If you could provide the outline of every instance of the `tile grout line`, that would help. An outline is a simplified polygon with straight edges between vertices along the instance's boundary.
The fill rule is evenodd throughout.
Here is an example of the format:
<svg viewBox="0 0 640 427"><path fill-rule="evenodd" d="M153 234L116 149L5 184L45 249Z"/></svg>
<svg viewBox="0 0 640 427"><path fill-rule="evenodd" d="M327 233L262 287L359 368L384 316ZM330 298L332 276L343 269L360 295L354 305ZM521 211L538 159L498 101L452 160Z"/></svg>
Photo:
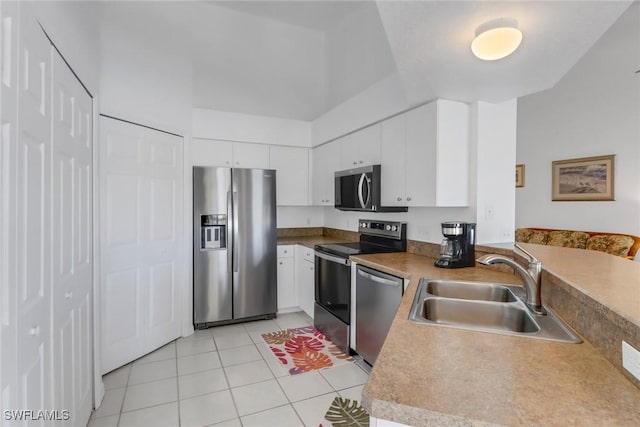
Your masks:
<svg viewBox="0 0 640 427"><path fill-rule="evenodd" d="M175 350L174 348L175 354L175 360L176 378L176 382L177 400L176 405L177 403L178 421L178 426L180 427L182 424L181 418L180 401L180 388L179 383L178 360L178 342L177 338L174 342Z"/></svg>
<svg viewBox="0 0 640 427"><path fill-rule="evenodd" d="M237 418L240 423L242 427L243 425L237 405L235 398L232 391L231 385L226 372L222 363L222 359L219 355L219 353L218 352L218 357L220 362L221 368L223 374L228 387L227 389L232 400L234 407L235 412L237 416ZM217 349L217 345L216 343L216 347ZM214 340L215 342L215 337Z"/></svg>
<svg viewBox="0 0 640 427"><path fill-rule="evenodd" d="M127 380L125 385L125 389L120 407L120 410L118 414L117 426L119 426L121 421L122 410L124 406L124 402L127 394L129 379L130 381L131 372L133 368L133 362L130 362L129 371L127 376Z"/></svg>

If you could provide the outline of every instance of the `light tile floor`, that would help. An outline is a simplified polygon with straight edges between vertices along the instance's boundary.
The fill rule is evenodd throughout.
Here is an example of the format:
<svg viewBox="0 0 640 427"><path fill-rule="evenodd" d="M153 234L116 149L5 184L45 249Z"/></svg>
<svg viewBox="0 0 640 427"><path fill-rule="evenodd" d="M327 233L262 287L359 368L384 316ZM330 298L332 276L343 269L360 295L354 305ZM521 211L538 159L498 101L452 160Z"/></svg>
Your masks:
<svg viewBox="0 0 640 427"><path fill-rule="evenodd" d="M251 322L201 330L186 338L181 338L103 377L106 393L102 404L91 416L88 427L143 426L215 426L219 427L250 426L268 427L319 426L334 397L340 396L360 401L363 387L369 375L354 363L340 365L332 368L291 376L272 354L261 338L262 333L309 325L313 323L306 314L300 312L280 315L277 319Z"/></svg>

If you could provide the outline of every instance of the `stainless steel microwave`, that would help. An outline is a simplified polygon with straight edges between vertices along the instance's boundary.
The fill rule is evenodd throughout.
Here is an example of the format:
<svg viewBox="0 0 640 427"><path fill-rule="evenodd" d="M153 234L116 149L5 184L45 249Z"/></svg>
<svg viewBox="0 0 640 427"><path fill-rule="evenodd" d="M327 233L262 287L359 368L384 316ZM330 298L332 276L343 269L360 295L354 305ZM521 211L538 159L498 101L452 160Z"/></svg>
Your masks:
<svg viewBox="0 0 640 427"><path fill-rule="evenodd" d="M392 206L384 207L380 205L381 199L381 165L373 165L364 167L335 172L335 208L340 210L349 211L394 212L405 212L409 209L403 206Z"/></svg>

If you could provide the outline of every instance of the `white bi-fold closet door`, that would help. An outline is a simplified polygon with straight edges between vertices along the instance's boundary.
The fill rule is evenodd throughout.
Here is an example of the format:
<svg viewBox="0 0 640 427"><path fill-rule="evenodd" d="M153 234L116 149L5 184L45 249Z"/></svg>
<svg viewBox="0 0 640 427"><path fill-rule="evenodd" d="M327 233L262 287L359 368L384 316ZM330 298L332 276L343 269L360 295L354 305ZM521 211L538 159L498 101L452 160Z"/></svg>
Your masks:
<svg viewBox="0 0 640 427"><path fill-rule="evenodd" d="M100 218L101 296L102 372L106 373L147 353L178 337L181 329L181 297L184 285L182 267L183 137L105 116L100 117Z"/></svg>
<svg viewBox="0 0 640 427"><path fill-rule="evenodd" d="M0 337L1 359L2 415L6 422L22 417L31 425L30 418L56 420L61 424L84 425L88 421L92 406L93 387L92 230L92 99L45 35L26 3L3 2L0 6L2 29L2 227L2 273L0 287L2 329Z"/></svg>

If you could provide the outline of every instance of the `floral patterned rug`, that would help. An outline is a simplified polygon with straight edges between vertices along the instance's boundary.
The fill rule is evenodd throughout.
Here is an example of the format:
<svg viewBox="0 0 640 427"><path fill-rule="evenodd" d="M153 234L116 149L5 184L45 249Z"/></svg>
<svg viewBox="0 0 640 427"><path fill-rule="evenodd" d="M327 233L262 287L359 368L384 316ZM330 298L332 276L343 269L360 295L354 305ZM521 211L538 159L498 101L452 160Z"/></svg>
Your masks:
<svg viewBox="0 0 640 427"><path fill-rule="evenodd" d="M311 326L307 326L262 334L262 338L269 347L273 355L287 368L290 375L294 375L314 370L332 367L345 363L353 362L353 358L345 354L323 334Z"/></svg>
<svg viewBox="0 0 640 427"><path fill-rule="evenodd" d="M369 427L370 419L369 415L367 412L357 401L341 397L335 397L324 417L324 421L319 424L319 427L326 427L330 426L337 427Z"/></svg>

